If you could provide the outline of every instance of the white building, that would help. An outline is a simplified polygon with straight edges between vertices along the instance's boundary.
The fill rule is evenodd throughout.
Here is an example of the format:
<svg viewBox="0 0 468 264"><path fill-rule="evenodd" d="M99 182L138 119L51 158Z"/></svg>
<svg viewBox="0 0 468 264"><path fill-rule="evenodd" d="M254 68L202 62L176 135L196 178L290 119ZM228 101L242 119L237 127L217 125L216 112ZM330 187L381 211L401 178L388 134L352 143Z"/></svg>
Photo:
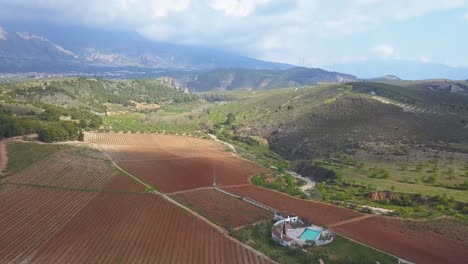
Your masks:
<svg viewBox="0 0 468 264"><path fill-rule="evenodd" d="M274 215L274 220L277 221L286 220L287 223L295 223L298 221L299 217L291 213L285 212L275 212Z"/></svg>

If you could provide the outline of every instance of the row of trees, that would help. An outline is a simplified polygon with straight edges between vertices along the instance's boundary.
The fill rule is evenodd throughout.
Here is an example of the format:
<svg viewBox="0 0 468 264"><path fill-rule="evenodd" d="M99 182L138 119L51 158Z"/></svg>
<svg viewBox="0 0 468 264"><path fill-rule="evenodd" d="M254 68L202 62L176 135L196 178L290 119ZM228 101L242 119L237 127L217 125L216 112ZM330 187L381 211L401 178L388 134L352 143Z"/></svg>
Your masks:
<svg viewBox="0 0 468 264"><path fill-rule="evenodd" d="M83 140L84 136L82 130L85 129L98 129L102 124L102 118L88 111L76 109L76 108L69 109L48 105L43 106L44 111L40 114L36 115L19 116L6 112L0 112L0 139L5 138L37 133L39 141L48 142L76 140ZM65 121L60 119L61 116L69 116L75 121Z"/></svg>

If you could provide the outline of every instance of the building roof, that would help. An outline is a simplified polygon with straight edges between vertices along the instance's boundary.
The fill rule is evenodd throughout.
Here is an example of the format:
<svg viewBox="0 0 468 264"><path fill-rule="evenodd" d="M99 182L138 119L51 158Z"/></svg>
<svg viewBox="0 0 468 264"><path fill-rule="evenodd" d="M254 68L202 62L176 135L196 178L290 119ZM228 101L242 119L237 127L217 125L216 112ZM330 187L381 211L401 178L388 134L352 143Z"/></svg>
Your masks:
<svg viewBox="0 0 468 264"><path fill-rule="evenodd" d="M296 214L284 211L279 211L281 212L276 212L276 215L278 215L285 218L290 217L297 217L297 215Z"/></svg>

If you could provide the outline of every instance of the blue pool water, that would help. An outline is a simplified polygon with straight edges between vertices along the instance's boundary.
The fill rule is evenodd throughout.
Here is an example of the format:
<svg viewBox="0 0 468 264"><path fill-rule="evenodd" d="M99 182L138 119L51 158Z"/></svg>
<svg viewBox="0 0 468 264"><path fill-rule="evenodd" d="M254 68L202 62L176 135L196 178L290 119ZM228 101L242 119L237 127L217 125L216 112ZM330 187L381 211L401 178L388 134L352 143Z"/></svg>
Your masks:
<svg viewBox="0 0 468 264"><path fill-rule="evenodd" d="M319 231L314 230L310 229L306 229L300 236L301 239L304 240L316 240L318 236L319 236L321 232Z"/></svg>

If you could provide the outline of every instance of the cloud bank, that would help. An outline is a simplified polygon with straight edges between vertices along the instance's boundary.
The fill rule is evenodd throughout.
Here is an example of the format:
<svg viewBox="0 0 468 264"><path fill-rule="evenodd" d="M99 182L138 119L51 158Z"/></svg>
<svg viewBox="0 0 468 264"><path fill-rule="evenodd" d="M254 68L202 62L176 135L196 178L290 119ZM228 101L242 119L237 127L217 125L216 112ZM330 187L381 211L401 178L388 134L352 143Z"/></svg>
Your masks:
<svg viewBox="0 0 468 264"><path fill-rule="evenodd" d="M368 43L363 43L362 54L349 54L354 52L340 46L336 54L324 54L320 49L331 41L339 41L368 32L373 32L386 25L393 23L399 23L435 12L468 7L468 0L396 0L392 1L380 0L351 0L347 1L325 0L193 0L83 0L79 1L69 0L0 0L0 17L7 19L51 20L55 22L76 24L107 28L120 28L134 30L153 40L177 43L219 47L261 58L292 63L296 63L301 60L311 64L320 64L327 60L336 63L353 57L376 56L389 58L395 55L395 47L382 44L392 40L380 39L369 39Z"/></svg>

